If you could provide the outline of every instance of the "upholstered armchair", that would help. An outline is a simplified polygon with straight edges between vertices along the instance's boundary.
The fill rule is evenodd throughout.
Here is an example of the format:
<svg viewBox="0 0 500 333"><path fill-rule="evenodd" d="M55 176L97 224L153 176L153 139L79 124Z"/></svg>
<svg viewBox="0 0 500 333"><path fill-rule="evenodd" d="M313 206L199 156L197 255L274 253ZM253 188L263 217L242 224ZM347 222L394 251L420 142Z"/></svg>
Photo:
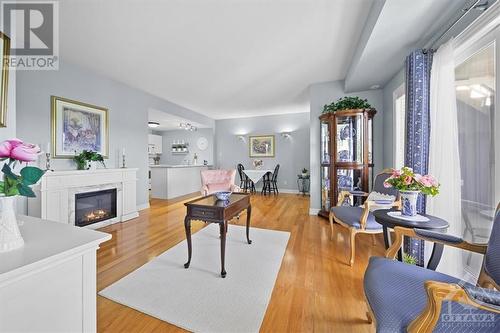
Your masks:
<svg viewBox="0 0 500 333"><path fill-rule="evenodd" d="M395 241L386 253L386 258L372 257L364 276L364 289L370 312L368 313L370 320L375 319L378 332L468 332L500 332L500 242L500 213L498 207L488 244L476 244L467 242L460 238L436 232L398 227L395 228ZM393 260L402 244L404 236L440 243L484 255L483 264L477 287L452 276Z"/></svg>
<svg viewBox="0 0 500 333"><path fill-rule="evenodd" d="M201 194L204 196L220 191L240 192L242 190L235 184L236 170L202 170L201 173L201 184L202 182Z"/></svg>
<svg viewBox="0 0 500 333"><path fill-rule="evenodd" d="M388 169L377 175L374 181L373 189L371 193L367 193L360 191L348 192L350 191L342 191L339 193L337 206L332 208L329 215L332 239L334 235L334 229L333 224L335 220L339 225L348 229L350 234L350 245L351 251L349 264L353 266L355 255L355 238L358 233L372 234L375 235L383 232L383 227L375 221L372 211L378 209L388 209L394 207L400 207L400 202L399 193L396 189L383 187L385 180L390 177L392 171ZM367 197L363 205L354 207L343 205L348 198L351 204L356 196ZM378 203L375 199L389 200L383 204Z"/></svg>

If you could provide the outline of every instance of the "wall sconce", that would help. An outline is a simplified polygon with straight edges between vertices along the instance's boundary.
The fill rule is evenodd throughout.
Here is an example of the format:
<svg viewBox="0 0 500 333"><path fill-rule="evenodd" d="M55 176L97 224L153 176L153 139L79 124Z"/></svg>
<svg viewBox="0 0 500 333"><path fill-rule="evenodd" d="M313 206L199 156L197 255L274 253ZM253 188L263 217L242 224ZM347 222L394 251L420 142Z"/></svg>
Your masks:
<svg viewBox="0 0 500 333"><path fill-rule="evenodd" d="M242 135L237 135L237 137L239 141L243 141L244 142L245 141L245 137Z"/></svg>
<svg viewBox="0 0 500 333"><path fill-rule="evenodd" d="M291 137L291 133L289 132L282 132L281 135L284 139L289 139Z"/></svg>

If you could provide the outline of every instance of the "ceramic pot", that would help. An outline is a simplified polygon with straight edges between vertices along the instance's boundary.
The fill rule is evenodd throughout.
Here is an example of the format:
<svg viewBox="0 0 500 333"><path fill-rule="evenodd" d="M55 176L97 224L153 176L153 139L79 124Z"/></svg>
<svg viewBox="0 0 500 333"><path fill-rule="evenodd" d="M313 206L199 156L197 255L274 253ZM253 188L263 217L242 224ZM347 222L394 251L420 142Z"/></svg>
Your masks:
<svg viewBox="0 0 500 333"><path fill-rule="evenodd" d="M17 196L5 196L0 198L1 209L0 222L0 252L7 252L21 247L25 244L21 234L18 226L14 204Z"/></svg>
<svg viewBox="0 0 500 333"><path fill-rule="evenodd" d="M401 210L401 214L405 216L416 216L417 214L417 201L420 191L400 191L402 208Z"/></svg>

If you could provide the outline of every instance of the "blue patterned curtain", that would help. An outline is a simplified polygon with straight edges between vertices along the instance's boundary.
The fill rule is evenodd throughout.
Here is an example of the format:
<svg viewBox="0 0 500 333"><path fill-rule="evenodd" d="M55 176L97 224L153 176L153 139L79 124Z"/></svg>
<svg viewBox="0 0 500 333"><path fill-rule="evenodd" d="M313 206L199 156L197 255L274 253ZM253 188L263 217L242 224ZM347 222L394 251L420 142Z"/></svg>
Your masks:
<svg viewBox="0 0 500 333"><path fill-rule="evenodd" d="M406 148L405 165L411 167L417 173L426 174L428 170L430 130L429 96L430 92L430 76L432 61L432 52L424 52L424 50L415 50L406 58ZM419 240L412 239L405 241L404 247L405 252L417 258L419 266L424 266L424 242ZM421 194L417 203L417 208L420 213L425 213L425 199Z"/></svg>

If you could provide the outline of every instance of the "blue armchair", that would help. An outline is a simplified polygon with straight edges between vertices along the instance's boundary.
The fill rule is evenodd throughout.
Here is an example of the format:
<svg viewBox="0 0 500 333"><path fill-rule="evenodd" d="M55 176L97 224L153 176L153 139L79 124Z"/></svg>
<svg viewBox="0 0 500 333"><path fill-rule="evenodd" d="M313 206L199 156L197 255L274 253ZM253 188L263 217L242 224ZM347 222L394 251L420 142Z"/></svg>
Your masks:
<svg viewBox="0 0 500 333"><path fill-rule="evenodd" d="M500 332L500 248L500 216L499 205L488 244L475 244L467 242L460 238L430 231L397 227L395 229L395 241L386 253L386 258L372 257L365 273L364 282L365 294L370 311L369 318L376 321L377 332L454 332ZM478 283L479 287L453 277L417 266L405 264L394 259L403 242L403 236L423 239L427 241L436 242L485 255Z"/></svg>
<svg viewBox="0 0 500 333"><path fill-rule="evenodd" d="M400 206L399 193L395 188L385 188L383 184L386 179L391 175L392 170L385 170L376 176L373 187L372 193L377 192L383 195L391 196L395 199L393 203L381 205L370 199L370 194L360 191L342 191L339 193L337 206L331 208L329 216L332 239L334 235L334 222L349 230L350 236L350 248L351 246L350 265L353 266L355 255L355 238L358 233L362 233L375 235L383 232L383 226L376 222L374 217L371 211L378 208L386 209ZM352 203L355 196L359 196L368 197L362 206L357 206L353 207L344 205L344 201L349 198Z"/></svg>

